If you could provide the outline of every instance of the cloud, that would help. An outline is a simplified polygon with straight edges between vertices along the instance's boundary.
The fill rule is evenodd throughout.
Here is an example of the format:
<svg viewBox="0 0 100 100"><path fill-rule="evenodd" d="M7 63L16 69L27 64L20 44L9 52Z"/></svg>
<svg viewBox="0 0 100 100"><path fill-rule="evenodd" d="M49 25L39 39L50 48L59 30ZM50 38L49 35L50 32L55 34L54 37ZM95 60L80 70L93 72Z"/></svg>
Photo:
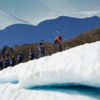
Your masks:
<svg viewBox="0 0 100 100"><path fill-rule="evenodd" d="M0 29L4 29L6 27L10 25L19 23L24 24L29 24L29 22L21 19L15 16L14 16L11 14L5 11L0 10Z"/></svg>
<svg viewBox="0 0 100 100"><path fill-rule="evenodd" d="M55 13L52 12L52 14L47 14L44 16L35 20L35 22L33 24L37 25L38 24L42 21L45 20L56 18L60 16L66 16L79 18L83 18L95 16L99 16L100 18L100 11L79 11L75 10L77 11L69 11L65 12L67 11L63 12Z"/></svg>
<svg viewBox="0 0 100 100"><path fill-rule="evenodd" d="M74 13L78 16L76 17L87 17L96 16L100 16L100 11L81 11Z"/></svg>
<svg viewBox="0 0 100 100"><path fill-rule="evenodd" d="M7 12L4 13L9 14L7 15L17 20L17 21L21 21L20 22L29 24L29 22L25 20L23 20Z"/></svg>
<svg viewBox="0 0 100 100"><path fill-rule="evenodd" d="M84 1L76 0L78 1L72 0L29 0L31 1L25 0L18 0L14 2L13 0L12 1L11 3L6 1L6 6L4 0L1 0L0 3L0 8L7 10L5 11L0 10L0 29L1 29L13 24L20 23L37 25L38 24L42 21L44 20L56 18L60 16L68 16L81 18L95 16L100 16L100 12L99 10L95 10L94 8L98 8L98 6L96 7L94 7L88 10L86 9L88 8L92 5L95 3L93 3L89 0ZM80 6L84 6L82 10L82 7L78 7ZM86 7L85 3L86 5L87 3L88 7ZM88 4L90 4L90 2L93 4L89 5ZM83 4L84 2L84 5ZM95 4L96 6L96 3ZM79 3L79 6L78 5ZM9 12L11 13L8 13Z"/></svg>
<svg viewBox="0 0 100 100"><path fill-rule="evenodd" d="M58 12L54 13L55 12L45 14L40 17L41 16L37 17L39 16L36 17L35 15L34 19L29 17L29 18L26 19L28 20L22 20L25 18L21 17L23 18L19 18L5 11L0 10L0 29L3 29L10 25L15 24L32 24L30 25L34 24L32 25L37 25L42 21L50 19L52 19L56 18L60 16L67 16L81 18L90 17L95 16L99 16L100 18L100 11L96 10L97 11L76 11L78 10L74 11L61 12L57 13Z"/></svg>
<svg viewBox="0 0 100 100"><path fill-rule="evenodd" d="M67 11L71 11L78 10L74 7L73 7L69 1L70 0L42 0L42 3L51 9L53 10L51 11L60 12Z"/></svg>

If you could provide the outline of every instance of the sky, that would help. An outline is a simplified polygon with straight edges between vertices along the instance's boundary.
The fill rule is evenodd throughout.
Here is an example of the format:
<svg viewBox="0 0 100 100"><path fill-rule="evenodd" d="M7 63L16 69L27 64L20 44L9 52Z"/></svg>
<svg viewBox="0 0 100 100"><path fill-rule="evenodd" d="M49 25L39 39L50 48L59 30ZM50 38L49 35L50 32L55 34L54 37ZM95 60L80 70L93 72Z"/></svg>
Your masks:
<svg viewBox="0 0 100 100"><path fill-rule="evenodd" d="M12 16L30 23L35 25L39 23L39 22L44 20L47 19L55 18L59 16L64 16L81 17L95 16L94 15L100 16L100 0L0 0L0 11L7 13Z"/></svg>

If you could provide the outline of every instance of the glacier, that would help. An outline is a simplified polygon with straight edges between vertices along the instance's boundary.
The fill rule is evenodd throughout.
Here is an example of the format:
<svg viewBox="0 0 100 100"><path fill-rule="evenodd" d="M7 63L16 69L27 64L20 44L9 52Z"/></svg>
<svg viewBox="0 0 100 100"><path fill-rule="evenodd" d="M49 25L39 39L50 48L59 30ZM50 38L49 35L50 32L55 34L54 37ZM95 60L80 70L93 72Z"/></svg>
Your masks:
<svg viewBox="0 0 100 100"><path fill-rule="evenodd" d="M15 67L9 67L1 71L0 72L0 100L47 100L73 100L100 100L100 41L96 41L98 42L90 43L89 45L89 43L66 50L62 52L57 53L50 56L43 57L39 59L37 59L16 65Z"/></svg>

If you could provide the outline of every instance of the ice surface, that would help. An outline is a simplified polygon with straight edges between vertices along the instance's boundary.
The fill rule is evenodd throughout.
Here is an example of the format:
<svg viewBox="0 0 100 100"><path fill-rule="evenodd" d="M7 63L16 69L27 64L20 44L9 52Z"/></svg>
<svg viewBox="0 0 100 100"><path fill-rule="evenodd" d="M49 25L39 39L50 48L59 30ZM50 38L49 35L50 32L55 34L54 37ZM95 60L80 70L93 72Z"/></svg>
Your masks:
<svg viewBox="0 0 100 100"><path fill-rule="evenodd" d="M14 83L19 82L20 86L23 87L27 88L36 86L41 85L55 84L68 83L75 83L87 85L91 86L100 87L100 42L95 42L97 43L87 44L67 50L63 52L54 54L51 56L44 57L37 60L29 61L30 62L20 64L13 68L8 68L0 72L0 82L12 82Z"/></svg>
<svg viewBox="0 0 100 100"><path fill-rule="evenodd" d="M98 99L88 96L84 95L84 96L81 94L77 93L77 92L73 94L74 93L68 92L57 92L53 91L39 90L30 90L20 89L18 85L4 84L2 85L1 83L0 88L0 100L98 100Z"/></svg>
<svg viewBox="0 0 100 100"><path fill-rule="evenodd" d="M89 44L87 44L73 48L72 49L57 53L50 56L45 57L24 63L18 65L14 67L10 67L1 71L0 72L0 100L46 100L65 100L67 97L67 100L100 100L100 97L99 97L96 95L100 95L100 90L99 92L100 84L100 41L97 42ZM71 85L76 85L78 84L86 86L94 87L96 89L90 89L92 92L93 90L92 96L88 95L81 94L80 91L78 93L66 92L62 92L57 90L51 91L54 89L47 89L43 87L50 86L58 86L66 84L66 86ZM42 87L42 89L36 90L34 89L37 87ZM85 92L89 90L89 87L86 91ZM64 91L66 90L61 90Z"/></svg>

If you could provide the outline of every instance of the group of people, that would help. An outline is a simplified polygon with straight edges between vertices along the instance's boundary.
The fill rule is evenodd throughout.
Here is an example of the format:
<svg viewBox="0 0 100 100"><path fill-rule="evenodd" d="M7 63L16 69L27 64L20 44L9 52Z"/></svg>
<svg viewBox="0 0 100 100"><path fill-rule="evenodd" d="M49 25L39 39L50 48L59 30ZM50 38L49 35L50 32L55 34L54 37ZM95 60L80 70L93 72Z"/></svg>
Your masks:
<svg viewBox="0 0 100 100"><path fill-rule="evenodd" d="M2 59L0 59L0 69L7 68L9 66L13 66L17 64L18 62L18 64L23 62L24 58L24 56L22 52L21 50L17 56L17 61L16 63L16 58L12 55L10 59L7 58L9 57L6 57ZM35 58L35 54L32 50L31 48L29 51L29 59L32 60Z"/></svg>
<svg viewBox="0 0 100 100"><path fill-rule="evenodd" d="M0 59L0 69L5 68L9 66L13 66L17 64L18 62L18 64L22 62L23 62L24 58L24 56L22 52L23 51L20 51L17 57L17 63L15 57L12 55L9 61L8 57L5 57L4 60ZM38 46L39 53L38 58L41 57L45 56L45 49L44 44L44 40L41 40ZM61 34L61 35L56 37L54 41L54 44L58 46L60 52L61 50L62 52L62 40L63 34ZM36 57L35 56L34 50L33 52L31 48L29 51L29 59L32 60Z"/></svg>

